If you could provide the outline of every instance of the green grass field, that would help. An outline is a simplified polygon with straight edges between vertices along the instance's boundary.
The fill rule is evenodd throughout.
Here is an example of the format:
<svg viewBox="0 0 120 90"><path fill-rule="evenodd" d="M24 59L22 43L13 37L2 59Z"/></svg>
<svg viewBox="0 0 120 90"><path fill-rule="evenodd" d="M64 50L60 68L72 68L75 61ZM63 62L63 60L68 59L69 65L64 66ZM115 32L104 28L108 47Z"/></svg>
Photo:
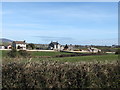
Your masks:
<svg viewBox="0 0 120 90"><path fill-rule="evenodd" d="M69 62L67 61L72 62L86 61L109 61L118 60L118 55L99 55L97 56L81 56L71 57L57 58L52 59L55 60L66 61Z"/></svg>
<svg viewBox="0 0 120 90"><path fill-rule="evenodd" d="M71 53L59 52L43 52L35 51L33 52L28 52L33 56L54 56L64 54L69 54Z"/></svg>
<svg viewBox="0 0 120 90"><path fill-rule="evenodd" d="M118 55L112 54L102 55L98 55L86 56L82 56L68 57L59 57L49 58L35 57L33 56L53 56L65 54L70 54L72 53L58 52L39 52L35 51L33 52L29 52L31 55L32 56L31 59L29 58L22 58L24 57L18 58L11 58L7 56L7 53L10 51L2 51L2 54L3 62L8 62L17 61L26 62L30 60L31 60L31 62L37 62L35 61L39 62L38 61L48 60L52 61L50 60L56 61L69 62L73 62L88 61L86 62L95 61L100 61L104 62L107 61L111 61L118 60Z"/></svg>
<svg viewBox="0 0 120 90"><path fill-rule="evenodd" d="M46 52L40 51L30 51L27 53L30 53L32 57L33 56L52 56L64 54L70 54L72 53L59 52L50 52L44 51ZM2 51L2 57L6 57L8 52L10 51Z"/></svg>
<svg viewBox="0 0 120 90"><path fill-rule="evenodd" d="M108 61L114 61L118 60L118 55L99 55L97 56L80 56L72 57L68 57L54 58L32 58L31 61L36 61L49 60L59 61L66 62L74 62L87 61L87 62L94 61L99 61L103 62Z"/></svg>

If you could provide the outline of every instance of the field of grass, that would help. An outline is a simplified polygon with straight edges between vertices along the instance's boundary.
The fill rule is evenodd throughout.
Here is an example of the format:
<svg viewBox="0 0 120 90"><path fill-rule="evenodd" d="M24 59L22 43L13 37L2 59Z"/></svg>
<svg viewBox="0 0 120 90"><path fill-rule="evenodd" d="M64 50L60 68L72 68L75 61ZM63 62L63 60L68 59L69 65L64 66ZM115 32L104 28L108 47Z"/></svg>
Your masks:
<svg viewBox="0 0 120 90"><path fill-rule="evenodd" d="M49 60L52 61L50 60L56 61L69 62L77 62L84 61L88 62L95 61L99 61L103 62L108 61L114 61L118 60L118 55L109 54L107 55L103 55L89 56L82 56L68 57L54 58L33 58L30 60L34 62L37 61Z"/></svg>
<svg viewBox="0 0 120 90"><path fill-rule="evenodd" d="M52 56L64 54L70 54L72 53L59 52L50 52L44 51L46 52L42 51L29 51L28 53L32 54L30 55L34 57L35 56ZM7 53L10 51L2 51L2 57L7 57Z"/></svg>
<svg viewBox="0 0 120 90"><path fill-rule="evenodd" d="M81 56L71 57L57 58L53 58L53 60L56 60L68 62L73 62L86 61L104 61L102 62L107 61L111 61L118 60L118 55L100 55L96 56Z"/></svg>
<svg viewBox="0 0 120 90"><path fill-rule="evenodd" d="M6 54L10 51L6 51L2 50L4 51L0 50L1 56L3 57L7 57L8 55Z"/></svg>
<svg viewBox="0 0 120 90"><path fill-rule="evenodd" d="M43 52L45 51L41 52L39 51L36 51L32 52L28 52L33 56L54 56L64 54L69 54L71 53L59 52Z"/></svg>
<svg viewBox="0 0 120 90"><path fill-rule="evenodd" d="M28 58L20 57L22 58L14 58L6 57L8 52L10 51L2 51L3 61L3 63L11 62L15 61L26 62L30 60L32 62L47 61L45 60L54 61L69 62L76 62L85 61L89 62L94 61L103 61L101 62L110 61L114 61L118 60L118 55L112 54L102 55L98 55L86 56L82 56L68 57L59 57L49 58L35 57L36 56L53 56L66 54L70 54L72 53L60 52L38 52L36 51L32 52L28 52L30 53L32 57Z"/></svg>

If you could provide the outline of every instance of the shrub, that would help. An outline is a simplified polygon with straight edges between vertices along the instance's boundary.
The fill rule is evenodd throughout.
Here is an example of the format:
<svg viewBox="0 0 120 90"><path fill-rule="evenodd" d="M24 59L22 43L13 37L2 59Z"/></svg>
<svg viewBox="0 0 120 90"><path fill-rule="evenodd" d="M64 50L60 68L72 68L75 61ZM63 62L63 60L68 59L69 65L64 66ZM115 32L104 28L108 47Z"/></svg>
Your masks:
<svg viewBox="0 0 120 90"><path fill-rule="evenodd" d="M103 63L99 62L93 62L87 63L89 62L70 63L66 62L48 61L41 61L43 62L35 63L36 62L30 63L32 62L22 63L14 62L12 63L4 64L2 68L2 87L5 88L120 88L119 84L120 82L119 77L120 79L120 63L117 61Z"/></svg>
<svg viewBox="0 0 120 90"><path fill-rule="evenodd" d="M19 53L19 54L24 57L30 56L30 52L29 54L28 52L24 50L21 50L17 52Z"/></svg>
<svg viewBox="0 0 120 90"><path fill-rule="evenodd" d="M9 57L15 58L16 57L22 56L25 57L30 56L30 53L26 52L28 51L22 50L17 51L16 49L12 49L11 51L7 53Z"/></svg>
<svg viewBox="0 0 120 90"><path fill-rule="evenodd" d="M7 53L9 57L13 57L13 58L17 56L18 54L17 50L13 48L10 52Z"/></svg>
<svg viewBox="0 0 120 90"><path fill-rule="evenodd" d="M114 53L116 54L120 54L120 49L119 49Z"/></svg>
<svg viewBox="0 0 120 90"><path fill-rule="evenodd" d="M31 43L27 45L27 48L35 49L35 45L32 43Z"/></svg>

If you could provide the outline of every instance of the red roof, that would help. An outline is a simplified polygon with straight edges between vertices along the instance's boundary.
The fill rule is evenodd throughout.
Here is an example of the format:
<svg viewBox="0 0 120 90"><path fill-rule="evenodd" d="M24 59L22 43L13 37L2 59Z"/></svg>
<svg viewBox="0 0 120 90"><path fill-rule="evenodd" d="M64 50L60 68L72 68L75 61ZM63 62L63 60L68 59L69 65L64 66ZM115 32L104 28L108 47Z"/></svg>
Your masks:
<svg viewBox="0 0 120 90"><path fill-rule="evenodd" d="M13 41L13 43L20 44L26 44L25 41Z"/></svg>

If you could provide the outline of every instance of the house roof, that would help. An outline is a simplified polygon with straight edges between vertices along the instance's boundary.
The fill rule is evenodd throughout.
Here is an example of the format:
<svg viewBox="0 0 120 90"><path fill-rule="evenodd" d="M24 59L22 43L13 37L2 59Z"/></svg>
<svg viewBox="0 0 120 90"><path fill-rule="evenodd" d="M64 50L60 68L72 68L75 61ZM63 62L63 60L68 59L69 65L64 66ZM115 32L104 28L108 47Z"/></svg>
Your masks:
<svg viewBox="0 0 120 90"><path fill-rule="evenodd" d="M5 45L0 45L0 46L4 46Z"/></svg>
<svg viewBox="0 0 120 90"><path fill-rule="evenodd" d="M60 43L56 42L51 42L50 44L58 45Z"/></svg>
<svg viewBox="0 0 120 90"><path fill-rule="evenodd" d="M20 44L26 44L25 41L13 41L13 43Z"/></svg>

